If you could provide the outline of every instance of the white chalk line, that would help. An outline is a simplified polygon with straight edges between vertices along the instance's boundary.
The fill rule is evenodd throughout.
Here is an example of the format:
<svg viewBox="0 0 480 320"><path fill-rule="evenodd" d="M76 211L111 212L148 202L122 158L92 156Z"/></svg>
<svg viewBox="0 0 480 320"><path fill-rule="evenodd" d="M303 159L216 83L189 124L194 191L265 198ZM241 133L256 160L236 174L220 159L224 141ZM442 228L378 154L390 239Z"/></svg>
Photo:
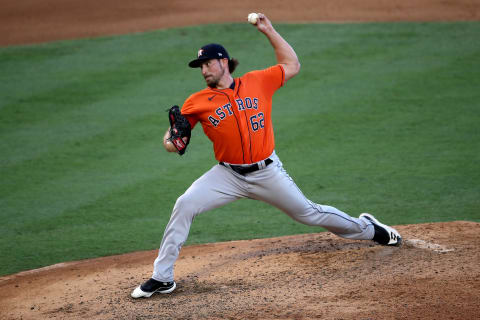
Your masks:
<svg viewBox="0 0 480 320"><path fill-rule="evenodd" d="M434 243L419 239L405 239L404 242L407 245L422 249L426 249L441 253L450 252L455 250L456 249L450 248L448 248L442 245Z"/></svg>

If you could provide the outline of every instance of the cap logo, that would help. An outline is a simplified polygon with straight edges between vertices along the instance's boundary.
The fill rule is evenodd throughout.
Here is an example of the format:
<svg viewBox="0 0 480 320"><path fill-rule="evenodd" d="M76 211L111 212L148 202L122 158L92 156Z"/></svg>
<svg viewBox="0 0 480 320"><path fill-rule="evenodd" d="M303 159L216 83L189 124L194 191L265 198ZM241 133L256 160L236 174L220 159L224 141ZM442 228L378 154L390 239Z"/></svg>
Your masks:
<svg viewBox="0 0 480 320"><path fill-rule="evenodd" d="M204 51L205 50L201 49L198 51L197 57L198 59L201 55L202 57L202 55Z"/></svg>
<svg viewBox="0 0 480 320"><path fill-rule="evenodd" d="M218 54L219 56L223 56L223 54L219 52Z"/></svg>

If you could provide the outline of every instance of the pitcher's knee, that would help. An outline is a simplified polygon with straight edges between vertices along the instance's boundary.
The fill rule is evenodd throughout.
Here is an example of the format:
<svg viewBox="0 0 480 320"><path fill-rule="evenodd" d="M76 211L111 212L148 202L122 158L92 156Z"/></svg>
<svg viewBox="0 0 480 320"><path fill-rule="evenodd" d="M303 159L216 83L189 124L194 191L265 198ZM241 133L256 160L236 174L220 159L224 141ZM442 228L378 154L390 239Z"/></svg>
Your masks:
<svg viewBox="0 0 480 320"><path fill-rule="evenodd" d="M182 215L194 217L199 211L199 207L191 197L190 197L186 194L184 194L178 198L176 202L173 210L173 214L180 214Z"/></svg>

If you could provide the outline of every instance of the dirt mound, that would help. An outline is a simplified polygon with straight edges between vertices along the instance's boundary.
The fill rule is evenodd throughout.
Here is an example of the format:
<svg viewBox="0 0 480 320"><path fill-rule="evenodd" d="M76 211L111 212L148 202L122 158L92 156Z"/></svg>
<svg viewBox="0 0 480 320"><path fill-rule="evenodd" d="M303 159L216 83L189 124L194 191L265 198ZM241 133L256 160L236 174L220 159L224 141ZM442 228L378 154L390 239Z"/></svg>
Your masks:
<svg viewBox="0 0 480 320"><path fill-rule="evenodd" d="M103 319L304 319L469 319L480 313L478 298L480 294L480 223L468 222L455 222L402 226L396 227L406 240L401 248L378 246L368 241L345 240L328 233L312 234L265 239L190 246L183 248L176 268L177 290L169 295L154 295L149 299L133 300L129 295L132 289L151 274L153 261L157 254L156 250L61 264L0 278L0 313L3 319L73 319L80 318Z"/></svg>

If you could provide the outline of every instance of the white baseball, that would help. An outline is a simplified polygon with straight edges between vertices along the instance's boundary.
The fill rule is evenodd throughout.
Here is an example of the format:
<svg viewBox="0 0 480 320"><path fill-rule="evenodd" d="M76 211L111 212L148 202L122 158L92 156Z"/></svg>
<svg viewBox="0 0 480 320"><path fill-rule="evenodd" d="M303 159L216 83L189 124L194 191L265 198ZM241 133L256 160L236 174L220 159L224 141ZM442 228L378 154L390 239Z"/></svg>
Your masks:
<svg viewBox="0 0 480 320"><path fill-rule="evenodd" d="M248 16L248 22L254 25L257 23L258 15L257 13L250 13Z"/></svg>

